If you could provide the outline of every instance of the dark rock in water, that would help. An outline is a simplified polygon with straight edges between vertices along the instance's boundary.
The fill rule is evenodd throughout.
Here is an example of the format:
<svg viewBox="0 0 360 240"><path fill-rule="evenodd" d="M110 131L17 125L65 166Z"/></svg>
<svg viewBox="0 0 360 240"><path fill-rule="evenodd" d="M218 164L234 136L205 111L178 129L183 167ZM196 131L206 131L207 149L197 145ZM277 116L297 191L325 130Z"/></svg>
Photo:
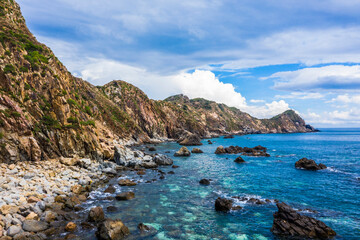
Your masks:
<svg viewBox="0 0 360 240"><path fill-rule="evenodd" d="M192 153L199 154L204 152L200 149L198 148L193 148L191 152Z"/></svg>
<svg viewBox="0 0 360 240"><path fill-rule="evenodd" d="M306 216L300 214L285 203L277 203L278 211L274 213L274 218L273 225L271 230L275 235L284 236L298 237L302 238L321 239L328 239L336 235L335 231L322 222L313 218Z"/></svg>
<svg viewBox="0 0 360 240"><path fill-rule="evenodd" d="M240 206L234 206L230 209L233 210L241 210L243 208Z"/></svg>
<svg viewBox="0 0 360 240"><path fill-rule="evenodd" d="M165 153L170 153L170 151L165 151Z"/></svg>
<svg viewBox="0 0 360 240"><path fill-rule="evenodd" d="M138 229L142 232L147 232L151 230L151 227L148 226L142 223L139 223L137 227L138 227Z"/></svg>
<svg viewBox="0 0 360 240"><path fill-rule="evenodd" d="M169 171L168 174L175 174L175 172L173 171Z"/></svg>
<svg viewBox="0 0 360 240"><path fill-rule="evenodd" d="M319 163L321 164L315 164L317 163L313 160L305 158L302 158L295 163L295 167L298 168L309 170L313 170L313 171L325 169L327 168L326 165Z"/></svg>
<svg viewBox="0 0 360 240"><path fill-rule="evenodd" d="M223 139L231 139L235 137L232 135L227 135L223 137L225 138Z"/></svg>
<svg viewBox="0 0 360 240"><path fill-rule="evenodd" d="M195 146L202 145L200 137L195 134L190 134L179 142L180 145L191 146Z"/></svg>
<svg viewBox="0 0 360 240"><path fill-rule="evenodd" d="M113 206L108 206L107 208L107 212L115 212L119 209L117 207Z"/></svg>
<svg viewBox="0 0 360 240"><path fill-rule="evenodd" d="M173 160L167 156L162 154L158 154L153 157L153 161L158 165L162 165L166 166L167 165L171 165L173 164Z"/></svg>
<svg viewBox="0 0 360 240"><path fill-rule="evenodd" d="M91 209L88 215L88 221L91 222L97 222L95 223L101 222L105 220L105 215L103 211L102 207L95 207Z"/></svg>
<svg viewBox="0 0 360 240"><path fill-rule="evenodd" d="M205 185L210 185L210 180L208 179L201 179L199 182L200 184Z"/></svg>
<svg viewBox="0 0 360 240"><path fill-rule="evenodd" d="M237 199L241 201L246 202L250 204L262 205L267 203L271 203L271 200L267 199L264 201L260 199L247 197L243 197L233 196L235 197L231 197Z"/></svg>
<svg viewBox="0 0 360 240"><path fill-rule="evenodd" d="M155 147L151 147L147 150L152 151L156 151L156 148Z"/></svg>
<svg viewBox="0 0 360 240"><path fill-rule="evenodd" d="M177 169L175 168L179 168L179 166L175 165L173 165L172 168Z"/></svg>
<svg viewBox="0 0 360 240"><path fill-rule="evenodd" d="M22 229L28 232L39 232L44 231L49 228L49 224L46 222L34 220L25 220L22 225Z"/></svg>
<svg viewBox="0 0 360 240"><path fill-rule="evenodd" d="M149 237L155 235L157 232L158 231L154 228L150 226L146 225L142 223L141 223L139 224L138 224L137 228L138 228L142 237Z"/></svg>
<svg viewBox="0 0 360 240"><path fill-rule="evenodd" d="M105 189L104 193L108 193L112 194L115 193L116 189L114 186L110 185L111 186L107 186L109 187Z"/></svg>
<svg viewBox="0 0 360 240"><path fill-rule="evenodd" d="M206 141L209 143L207 144L212 144L214 143L210 140Z"/></svg>
<svg viewBox="0 0 360 240"><path fill-rule="evenodd" d="M243 155L250 156L254 156L261 157L259 156L269 157L270 155L266 152L267 150L267 148L261 146L257 146L253 148L243 147L236 146L232 146L225 148L222 146L220 146L216 149L215 154L237 154L241 153Z"/></svg>
<svg viewBox="0 0 360 240"><path fill-rule="evenodd" d="M162 175L158 178L161 179L165 179L165 177L166 176Z"/></svg>
<svg viewBox="0 0 360 240"><path fill-rule="evenodd" d="M135 196L134 192L125 192L118 194L115 198L116 200L121 201L131 200L131 199L135 198Z"/></svg>
<svg viewBox="0 0 360 240"><path fill-rule="evenodd" d="M93 229L95 226L87 222L82 222L80 225L82 229Z"/></svg>
<svg viewBox="0 0 360 240"><path fill-rule="evenodd" d="M124 237L130 234L129 228L125 226L121 220L115 220L107 219L107 220L98 225L98 226L97 230L95 234L98 240L120 240L126 238Z"/></svg>
<svg viewBox="0 0 360 240"><path fill-rule="evenodd" d="M215 154L225 154L226 152L223 146L220 146L216 149Z"/></svg>
<svg viewBox="0 0 360 240"><path fill-rule="evenodd" d="M137 185L137 183L128 179L123 179L119 180L118 184L121 186L133 186Z"/></svg>
<svg viewBox="0 0 360 240"><path fill-rule="evenodd" d="M232 209L233 205L233 200L229 199L223 198L218 197L215 202L215 210L218 211L224 212L228 212Z"/></svg>
<svg viewBox="0 0 360 240"><path fill-rule="evenodd" d="M233 161L236 163L243 163L246 161L241 157L240 156L238 157Z"/></svg>
<svg viewBox="0 0 360 240"><path fill-rule="evenodd" d="M173 155L176 156L187 157L191 155L190 151L185 147L183 147Z"/></svg>

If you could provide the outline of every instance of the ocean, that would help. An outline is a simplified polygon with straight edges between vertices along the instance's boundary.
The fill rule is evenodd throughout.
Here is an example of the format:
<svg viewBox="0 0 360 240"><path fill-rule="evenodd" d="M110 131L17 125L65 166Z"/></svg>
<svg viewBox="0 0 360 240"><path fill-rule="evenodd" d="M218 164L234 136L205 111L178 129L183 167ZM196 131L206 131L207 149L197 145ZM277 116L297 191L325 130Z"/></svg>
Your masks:
<svg viewBox="0 0 360 240"><path fill-rule="evenodd" d="M180 168L160 167L163 172L175 171L175 174L166 174L164 179L160 180L158 171L146 170L147 174L141 177L130 171L126 178L138 179L141 183L133 187L121 187L116 184L119 179L111 180L118 192L134 190L136 198L130 201L102 200L105 195L102 188L92 193L93 201L87 202L85 207L90 208L94 206L116 206L119 210L114 213L105 213L107 217L120 219L129 227L131 234L127 239L272 239L279 239L270 232L273 220L273 213L277 210L274 200L284 201L296 209L313 209L316 213L304 210L303 213L322 221L335 230L338 235L335 239L360 239L360 129L321 129L321 132L314 133L278 134L265 134L236 136L232 139L217 138L211 139L214 143L210 146L205 139L201 147L203 154L193 154L189 157L172 157L181 146L176 143L166 143L155 145L157 152L171 156ZM216 148L221 145L225 147L232 145L251 147L261 145L268 148L269 157L243 157L246 163L238 164L233 161L239 155L214 155ZM273 202L262 205L256 205L239 201L235 203L244 209L224 213L215 212L214 203L218 196L224 197L239 196L254 197L260 199L269 199ZM326 170L316 171L299 170L294 167L295 162L304 156L329 166ZM156 231L151 235L141 235L136 226L141 222L153 227ZM209 186L199 185L199 179L208 178L212 180ZM85 239L94 239L94 232L83 232ZM158 179L150 183L145 182L152 179Z"/></svg>

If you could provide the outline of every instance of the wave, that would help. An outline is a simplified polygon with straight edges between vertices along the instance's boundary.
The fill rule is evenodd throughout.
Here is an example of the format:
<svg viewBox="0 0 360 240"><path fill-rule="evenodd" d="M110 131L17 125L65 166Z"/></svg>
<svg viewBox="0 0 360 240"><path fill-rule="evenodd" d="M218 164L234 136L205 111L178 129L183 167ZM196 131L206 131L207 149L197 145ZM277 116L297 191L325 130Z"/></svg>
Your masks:
<svg viewBox="0 0 360 240"><path fill-rule="evenodd" d="M358 174L344 171L337 169L334 167L327 167L327 168L323 170L325 171L331 172L335 173L338 173L351 176L357 179L360 179L360 176Z"/></svg>

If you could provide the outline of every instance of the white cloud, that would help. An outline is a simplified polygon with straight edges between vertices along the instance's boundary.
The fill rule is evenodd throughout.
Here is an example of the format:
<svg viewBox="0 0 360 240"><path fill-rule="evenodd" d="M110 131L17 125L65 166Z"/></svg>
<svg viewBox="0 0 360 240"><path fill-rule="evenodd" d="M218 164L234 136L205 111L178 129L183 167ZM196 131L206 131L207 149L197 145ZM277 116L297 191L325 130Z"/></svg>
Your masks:
<svg viewBox="0 0 360 240"><path fill-rule="evenodd" d="M265 103L265 100L253 99L251 99L250 102L253 103Z"/></svg>
<svg viewBox="0 0 360 240"><path fill-rule="evenodd" d="M356 104L360 104L360 95L356 95L342 94L344 95L339 95L335 98L331 98L333 99L329 102L337 102L349 104L350 103Z"/></svg>
<svg viewBox="0 0 360 240"><path fill-rule="evenodd" d="M274 74L266 79L272 79L275 81L274 88L280 90L297 91L320 90L351 90L360 88L360 65L349 66L339 65L331 65L322 67L314 68L306 68L294 71L280 72Z"/></svg>
<svg viewBox="0 0 360 240"><path fill-rule="evenodd" d="M339 126L352 127L358 127L360 123L360 110L357 108L349 108L351 109L346 109L341 111L337 110L333 111L325 111L320 113L316 113L311 111L301 115L307 120L307 122L316 126L339 127Z"/></svg>

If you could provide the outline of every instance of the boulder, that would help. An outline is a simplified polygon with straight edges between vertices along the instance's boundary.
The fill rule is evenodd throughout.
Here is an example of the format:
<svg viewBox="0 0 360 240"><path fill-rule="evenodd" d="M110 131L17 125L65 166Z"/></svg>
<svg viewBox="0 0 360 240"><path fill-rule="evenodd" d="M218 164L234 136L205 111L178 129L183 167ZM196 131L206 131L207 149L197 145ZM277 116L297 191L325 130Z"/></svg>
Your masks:
<svg viewBox="0 0 360 240"><path fill-rule="evenodd" d="M75 158L67 158L61 157L60 160L61 163L67 166L74 166L78 164L79 164L79 159Z"/></svg>
<svg viewBox="0 0 360 240"><path fill-rule="evenodd" d="M77 229L77 225L73 222L69 222L65 227L65 230L68 232L73 232Z"/></svg>
<svg viewBox="0 0 360 240"><path fill-rule="evenodd" d="M108 193L112 194L116 192L116 188L112 185L109 185L104 191L104 193Z"/></svg>
<svg viewBox="0 0 360 240"><path fill-rule="evenodd" d="M185 147L182 147L181 149L174 154L174 156L187 157L191 155L190 151Z"/></svg>
<svg viewBox="0 0 360 240"><path fill-rule="evenodd" d="M233 205L233 200L224 198L218 197L215 202L215 210L218 211L224 212L228 212L232 209Z"/></svg>
<svg viewBox="0 0 360 240"><path fill-rule="evenodd" d="M173 160L167 156L162 154L158 154L153 157L153 161L158 165L171 165L173 164Z"/></svg>
<svg viewBox="0 0 360 240"><path fill-rule="evenodd" d="M135 196L134 192L123 192L119 194L115 197L116 200L121 201L131 200L131 199L135 198Z"/></svg>
<svg viewBox="0 0 360 240"><path fill-rule="evenodd" d="M208 179L202 179L198 182L202 185L210 185L210 180Z"/></svg>
<svg viewBox="0 0 360 240"><path fill-rule="evenodd" d="M137 185L137 183L128 179L122 179L117 183L121 186L133 186Z"/></svg>
<svg viewBox="0 0 360 240"><path fill-rule="evenodd" d="M193 148L191 152L192 153L199 154L204 152L200 149L198 148Z"/></svg>
<svg viewBox="0 0 360 240"><path fill-rule="evenodd" d="M113 220L107 219L107 220L98 225L98 226L97 230L95 234L98 240L119 240L124 239L124 237L130 234L129 228L125 226L121 220Z"/></svg>
<svg viewBox="0 0 360 240"><path fill-rule="evenodd" d="M332 229L322 222L311 217L302 215L300 214L285 203L277 203L278 211L274 213L274 218L273 225L271 230L275 235L305 239L328 239L336 236L336 232Z"/></svg>
<svg viewBox="0 0 360 240"><path fill-rule="evenodd" d="M154 168L156 168L158 166L155 162L151 161L145 161L147 162L143 162L142 161L141 166L147 169Z"/></svg>
<svg viewBox="0 0 360 240"><path fill-rule="evenodd" d="M21 233L23 231L21 227L22 226L15 225L10 226L7 230L7 235L11 237L13 237L17 234Z"/></svg>
<svg viewBox="0 0 360 240"><path fill-rule="evenodd" d="M152 151L156 151L156 148L155 147L151 147L147 150Z"/></svg>
<svg viewBox="0 0 360 240"><path fill-rule="evenodd" d="M240 156L238 157L233 161L236 163L245 163L245 160Z"/></svg>
<svg viewBox="0 0 360 240"><path fill-rule="evenodd" d="M34 220L25 220L23 223L22 227L24 231L31 232L39 232L44 231L49 228L49 226L47 222L40 221Z"/></svg>
<svg viewBox="0 0 360 240"><path fill-rule="evenodd" d="M102 207L96 207L92 208L89 212L88 217L88 221L91 222L101 222L105 220L105 217Z"/></svg>
<svg viewBox="0 0 360 240"><path fill-rule="evenodd" d="M319 163L321 164L315 164L317 163L313 160L305 158L302 158L295 163L295 167L298 168L309 170L313 170L313 171L325 169L327 168L326 165Z"/></svg>
<svg viewBox="0 0 360 240"><path fill-rule="evenodd" d="M189 134L188 136L183 139L179 142L180 145L189 146L197 146L202 145L200 137L195 134Z"/></svg>
<svg viewBox="0 0 360 240"><path fill-rule="evenodd" d="M207 144L212 144L214 143L210 140L206 141L209 143Z"/></svg>
<svg viewBox="0 0 360 240"><path fill-rule="evenodd" d="M124 156L123 151L120 147L116 147L115 145L114 152L114 160L118 166L119 165L125 166L126 164L126 158Z"/></svg>
<svg viewBox="0 0 360 240"><path fill-rule="evenodd" d="M223 146L220 146L216 149L215 154L225 154L226 152Z"/></svg>

